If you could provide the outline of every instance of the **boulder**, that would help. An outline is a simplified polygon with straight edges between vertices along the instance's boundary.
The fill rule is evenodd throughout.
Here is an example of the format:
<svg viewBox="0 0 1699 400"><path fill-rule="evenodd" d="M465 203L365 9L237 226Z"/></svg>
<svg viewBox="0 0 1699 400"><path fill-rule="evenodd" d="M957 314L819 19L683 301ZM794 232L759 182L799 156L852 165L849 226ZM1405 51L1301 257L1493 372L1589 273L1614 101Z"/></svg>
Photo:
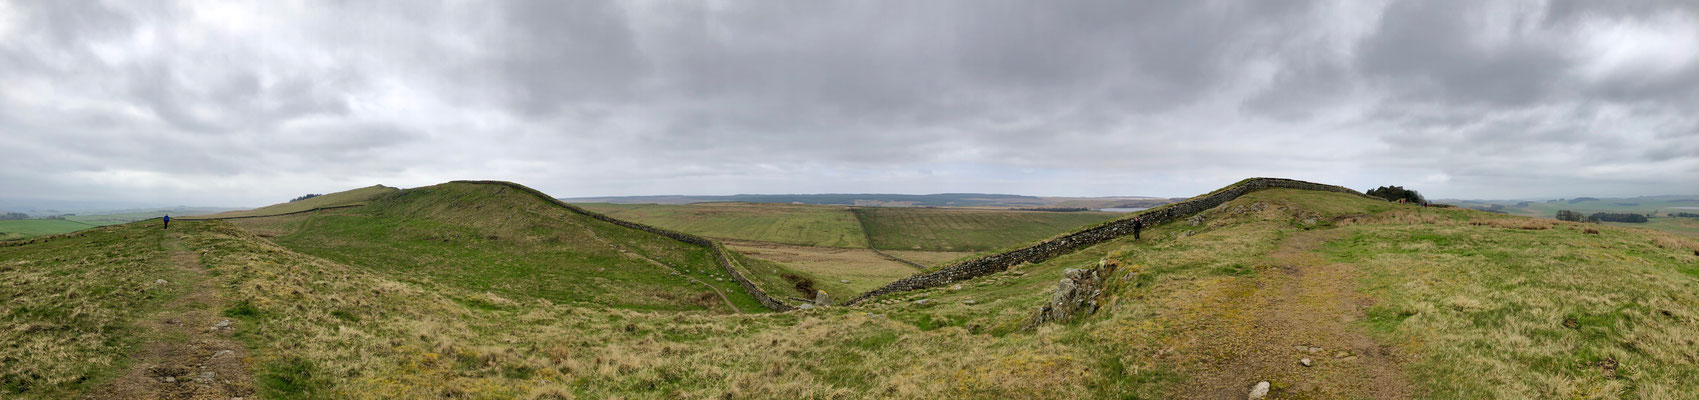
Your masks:
<svg viewBox="0 0 1699 400"><path fill-rule="evenodd" d="M818 306L830 306L834 305L831 298L828 293L821 290L817 290L815 299L814 304Z"/></svg>
<svg viewBox="0 0 1699 400"><path fill-rule="evenodd" d="M1271 386L1270 382L1262 381L1253 386L1248 394L1247 399L1250 400L1254 400L1261 399L1267 396Z"/></svg>
<svg viewBox="0 0 1699 400"><path fill-rule="evenodd" d="M1117 268L1119 263L1100 261L1099 267L1090 269L1066 269L1050 299L1046 304L1040 306L1029 324L1027 328L1033 328L1046 322L1070 320L1078 316L1093 313L1099 308L1098 298L1101 294L1107 276Z"/></svg>

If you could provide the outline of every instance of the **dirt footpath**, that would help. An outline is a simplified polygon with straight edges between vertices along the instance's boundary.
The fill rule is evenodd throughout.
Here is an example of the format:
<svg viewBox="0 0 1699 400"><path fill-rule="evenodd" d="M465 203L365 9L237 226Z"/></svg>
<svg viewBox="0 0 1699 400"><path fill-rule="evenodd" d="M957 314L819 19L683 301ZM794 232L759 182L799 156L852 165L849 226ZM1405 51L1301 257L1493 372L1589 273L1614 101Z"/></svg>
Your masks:
<svg viewBox="0 0 1699 400"><path fill-rule="evenodd" d="M188 292L167 304L162 311L144 319L139 323L150 339L134 356L134 363L126 373L110 383L93 391L89 399L227 399L252 397L254 392L248 354L241 345L229 338L238 322L220 315L225 306L208 284L197 254L183 247L181 234L173 232L168 234L163 244L170 253L170 262L193 278L186 282L172 282L168 284L188 285Z"/></svg>
<svg viewBox="0 0 1699 400"><path fill-rule="evenodd" d="M1273 383L1268 398L1362 398L1385 399L1409 398L1412 393L1395 351L1372 340L1357 324L1373 300L1356 292L1355 266L1327 262L1313 251L1326 242L1343 236L1344 230L1299 231L1282 242L1277 249L1257 265L1252 276L1211 278L1202 282L1193 296L1167 300L1183 311L1165 321L1184 332L1168 356L1182 366L1187 380L1172 394L1181 398L1244 399L1256 383L1266 381Z"/></svg>

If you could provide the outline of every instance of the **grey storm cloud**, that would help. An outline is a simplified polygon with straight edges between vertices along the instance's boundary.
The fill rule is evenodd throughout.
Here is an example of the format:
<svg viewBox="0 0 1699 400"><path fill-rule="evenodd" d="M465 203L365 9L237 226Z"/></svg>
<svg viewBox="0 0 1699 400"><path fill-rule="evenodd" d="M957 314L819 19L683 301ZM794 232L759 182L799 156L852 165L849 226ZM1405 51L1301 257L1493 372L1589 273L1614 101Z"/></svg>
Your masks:
<svg viewBox="0 0 1699 400"><path fill-rule="evenodd" d="M1400 183L1440 197L1551 197L1699 192L1699 27L1699 8L1689 2L1495 1L1107 1L747 2L591 1L200 3L0 0L0 196L71 200L116 199L173 204L258 205L299 195L376 184L416 186L454 179L511 179L561 196L688 193L861 192L992 192L1059 195L1192 195L1248 176L1281 176L1366 187Z"/></svg>

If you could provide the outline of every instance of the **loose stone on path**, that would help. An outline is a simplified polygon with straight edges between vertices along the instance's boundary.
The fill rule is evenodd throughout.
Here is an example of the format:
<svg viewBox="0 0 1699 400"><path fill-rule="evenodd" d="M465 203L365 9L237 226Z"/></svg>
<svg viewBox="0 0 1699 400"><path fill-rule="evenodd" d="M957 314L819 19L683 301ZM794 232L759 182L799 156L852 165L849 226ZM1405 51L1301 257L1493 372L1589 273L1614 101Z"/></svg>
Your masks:
<svg viewBox="0 0 1699 400"><path fill-rule="evenodd" d="M1269 382L1265 381L1261 381L1254 385L1251 389L1247 397L1248 400L1254 400L1261 399L1267 396L1271 386Z"/></svg>

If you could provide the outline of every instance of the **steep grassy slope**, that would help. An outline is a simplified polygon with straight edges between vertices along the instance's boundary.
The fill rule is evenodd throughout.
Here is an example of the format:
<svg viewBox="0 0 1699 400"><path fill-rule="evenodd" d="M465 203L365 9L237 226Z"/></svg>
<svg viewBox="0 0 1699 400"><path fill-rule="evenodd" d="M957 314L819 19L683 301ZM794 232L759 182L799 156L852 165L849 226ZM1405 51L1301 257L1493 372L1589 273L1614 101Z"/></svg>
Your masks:
<svg viewBox="0 0 1699 400"><path fill-rule="evenodd" d="M557 302L627 308L676 310L705 309L727 310L727 299L741 311L756 311L762 309L726 275L707 249L582 216L523 192L498 185L474 183L450 183L375 196L363 207L281 217L231 220L293 250L389 274L403 280L445 284L512 297L533 297Z"/></svg>
<svg viewBox="0 0 1699 400"><path fill-rule="evenodd" d="M876 248L893 250L970 251L986 251L1046 238L1125 215L1121 213L1091 212L1054 212L921 208L858 208L854 211L861 217Z"/></svg>
<svg viewBox="0 0 1699 400"><path fill-rule="evenodd" d="M372 186L318 196L298 201L276 204L250 210L244 210L197 216L189 219L220 218L273 215L304 211L316 208L363 204L376 197L395 192L400 189L379 185Z"/></svg>
<svg viewBox="0 0 1699 400"><path fill-rule="evenodd" d="M707 203L683 205L585 203L576 205L613 217L707 237L780 243L793 245L860 248L868 246L859 226L847 207L823 205L802 205L759 203Z"/></svg>

